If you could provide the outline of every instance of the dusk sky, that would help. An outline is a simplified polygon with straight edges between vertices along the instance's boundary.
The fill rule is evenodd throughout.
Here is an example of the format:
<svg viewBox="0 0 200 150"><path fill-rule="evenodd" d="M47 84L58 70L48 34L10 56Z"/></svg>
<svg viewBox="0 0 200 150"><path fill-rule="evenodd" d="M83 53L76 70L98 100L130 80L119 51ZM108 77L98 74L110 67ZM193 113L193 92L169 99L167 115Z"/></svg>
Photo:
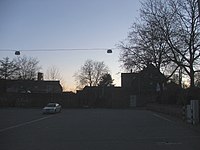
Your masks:
<svg viewBox="0 0 200 150"><path fill-rule="evenodd" d="M21 51L21 56L25 55L26 56L36 57L40 62L40 66L42 67L41 72L45 73L48 67L55 66L60 70L61 74L65 81L66 86L68 90L74 90L76 86L74 77L73 76L75 72L77 72L87 59L91 59L97 61L103 61L109 67L115 85L120 86L121 73L124 69L120 68L119 55L119 50L115 47L121 41L126 38L130 28L135 19L139 16L140 3L139 0L0 0L0 59L7 57L11 59L15 57L13 49ZM75 50L67 51L33 51L36 50L50 50L58 49L103 49L99 51L95 50L83 50L79 51ZM109 49L113 49L113 54L107 54L105 49Z"/></svg>

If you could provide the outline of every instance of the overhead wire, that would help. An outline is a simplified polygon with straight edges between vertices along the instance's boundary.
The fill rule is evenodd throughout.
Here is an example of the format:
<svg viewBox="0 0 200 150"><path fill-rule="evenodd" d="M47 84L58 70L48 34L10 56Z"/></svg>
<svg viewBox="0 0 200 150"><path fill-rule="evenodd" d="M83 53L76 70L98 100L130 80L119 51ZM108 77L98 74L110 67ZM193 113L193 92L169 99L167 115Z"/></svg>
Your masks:
<svg viewBox="0 0 200 150"><path fill-rule="evenodd" d="M81 49L77 48L68 48L64 49L14 49L16 50L12 49L0 49L0 51L102 51L110 49L114 50L112 49L117 49L115 48L79 48Z"/></svg>

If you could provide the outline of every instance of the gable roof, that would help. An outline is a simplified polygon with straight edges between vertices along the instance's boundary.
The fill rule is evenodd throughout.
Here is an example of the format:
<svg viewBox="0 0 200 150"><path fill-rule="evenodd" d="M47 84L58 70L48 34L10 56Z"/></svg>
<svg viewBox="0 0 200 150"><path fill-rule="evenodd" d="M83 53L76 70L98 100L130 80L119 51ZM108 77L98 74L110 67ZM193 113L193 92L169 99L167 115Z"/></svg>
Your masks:
<svg viewBox="0 0 200 150"><path fill-rule="evenodd" d="M127 88L132 88L137 89L140 84L141 87L142 83L144 85L152 84L156 85L158 83L162 83L166 82L167 79L166 78L154 65L150 64L149 65L139 72L137 73L122 73L121 76L121 86Z"/></svg>
<svg viewBox="0 0 200 150"><path fill-rule="evenodd" d="M143 68L143 70L138 73L138 77L143 78L150 78L155 81L160 82L165 82L167 80L165 76L159 71L160 70L156 68L153 64L149 64L147 67Z"/></svg>

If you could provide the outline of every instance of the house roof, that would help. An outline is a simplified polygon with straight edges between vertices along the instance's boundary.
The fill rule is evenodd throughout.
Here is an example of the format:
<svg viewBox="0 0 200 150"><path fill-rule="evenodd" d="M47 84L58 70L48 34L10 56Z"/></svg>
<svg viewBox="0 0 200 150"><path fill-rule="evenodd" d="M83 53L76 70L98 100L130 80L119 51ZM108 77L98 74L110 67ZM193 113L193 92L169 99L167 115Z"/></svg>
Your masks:
<svg viewBox="0 0 200 150"><path fill-rule="evenodd" d="M138 77L145 78L151 78L155 81L159 81L163 82L167 80L165 76L164 77L164 73L163 75L159 70L159 69L156 68L153 64L149 64L147 67L143 68L143 70L138 73Z"/></svg>
<svg viewBox="0 0 200 150"><path fill-rule="evenodd" d="M29 91L33 93L43 93L43 92L45 93L55 91L56 93L60 91L61 92L62 92L62 88L59 81L52 81L36 80L6 80L4 81L6 86L6 88L5 86L7 92L16 92L25 91Z"/></svg>

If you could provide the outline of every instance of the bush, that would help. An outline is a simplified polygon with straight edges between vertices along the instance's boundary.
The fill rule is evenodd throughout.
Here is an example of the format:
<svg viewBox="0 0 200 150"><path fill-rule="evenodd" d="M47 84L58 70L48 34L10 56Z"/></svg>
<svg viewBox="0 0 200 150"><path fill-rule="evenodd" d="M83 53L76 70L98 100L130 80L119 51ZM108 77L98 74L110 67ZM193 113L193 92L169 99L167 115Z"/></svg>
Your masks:
<svg viewBox="0 0 200 150"><path fill-rule="evenodd" d="M177 98L179 93L181 89L177 84L173 83L169 83L166 88L166 90L164 90L161 96L161 103L164 104L177 104L178 99Z"/></svg>
<svg viewBox="0 0 200 150"><path fill-rule="evenodd" d="M192 87L194 88L190 88L186 89L186 93L185 91L186 95L186 104L189 104L190 102L190 100L200 100L200 93L199 95L200 91L200 88L196 87Z"/></svg>

